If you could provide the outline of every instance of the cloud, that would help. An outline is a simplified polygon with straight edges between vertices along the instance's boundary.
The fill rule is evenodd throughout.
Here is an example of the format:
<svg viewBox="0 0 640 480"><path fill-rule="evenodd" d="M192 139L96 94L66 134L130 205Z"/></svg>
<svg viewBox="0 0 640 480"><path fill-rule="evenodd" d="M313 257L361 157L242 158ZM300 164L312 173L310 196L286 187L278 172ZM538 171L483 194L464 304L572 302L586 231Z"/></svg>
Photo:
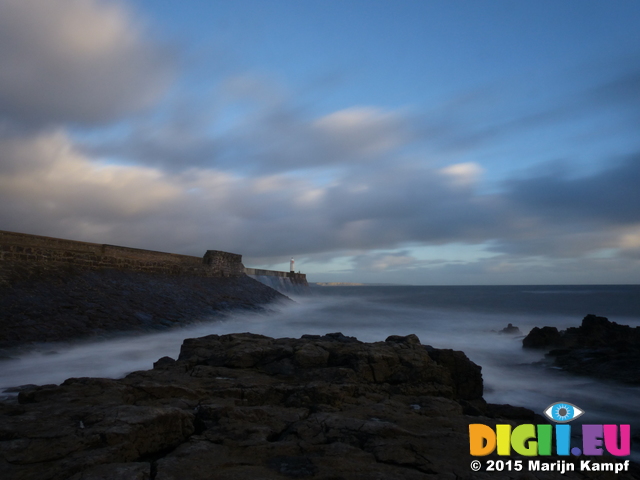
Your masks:
<svg viewBox="0 0 640 480"><path fill-rule="evenodd" d="M96 139L85 142L84 148L93 155L109 158L122 158L175 171L196 167L221 169L258 175L324 168L351 168L356 165L370 165L381 162L419 140L420 135L413 122L413 117L402 110L391 111L364 105L350 107L316 117L306 108L299 106L271 81L259 76L242 75L219 81L219 87L215 93L193 99L183 92L183 97L151 116L137 119L130 132L115 139Z"/></svg>
<svg viewBox="0 0 640 480"><path fill-rule="evenodd" d="M640 260L640 224L623 231L619 237L617 246L620 250L620 256L623 257Z"/></svg>
<svg viewBox="0 0 640 480"><path fill-rule="evenodd" d="M640 55L636 54L625 59L624 66L625 68L612 78L591 89L588 94L592 98L605 104L616 103L626 106L633 106L637 107L640 102L638 94L640 87Z"/></svg>
<svg viewBox="0 0 640 480"><path fill-rule="evenodd" d="M637 75L634 65L617 68L595 78L592 71L579 77L573 72L565 72L562 80L553 77L553 85L509 84L483 88L473 92L462 92L454 99L420 112L408 109L383 109L374 105L352 105L320 116L272 79L264 75L245 73L227 78L215 78L213 92L190 99L186 91L181 102L166 107L154 117L138 120L131 131L119 139L95 140L86 146L91 153L99 156L119 158L176 171L193 167L212 168L259 175L297 170L309 173L325 168L373 168L390 161L398 162L400 154L419 152L421 162L439 163L441 167L453 164L480 165L490 173L491 167L500 163L510 165L514 171L522 162L537 163L548 159L549 150L556 145L556 155L580 165L581 160L574 157L577 143L599 148L615 134L637 126L637 117L629 124L628 112L638 112L636 100L631 98ZM627 149L629 136L627 135L610 154L622 154ZM525 92L532 89L546 92L533 98ZM597 126L611 125L612 132Z"/></svg>
<svg viewBox="0 0 640 480"><path fill-rule="evenodd" d="M388 272L389 281L396 281L400 283L460 285L533 284L543 285L556 284L574 285L579 284L594 284L637 283L637 274L638 262L616 257L606 258L595 258L573 257L560 260L526 255L503 254L490 258L485 258L470 262L452 263L426 268L409 269L401 272L394 278L394 272Z"/></svg>
<svg viewBox="0 0 640 480"><path fill-rule="evenodd" d="M588 176L575 178L551 173L509 182L507 197L524 215L534 215L548 223L570 224L574 225L581 222L596 223L600 225L631 224L640 222L640 188L640 153L636 153Z"/></svg>
<svg viewBox="0 0 640 480"><path fill-rule="evenodd" d="M483 167L504 162L505 154L512 155L513 167L531 157L530 162L542 162L549 159L550 151L555 151L555 158L569 159L578 165L583 159L573 158L577 151L586 156L607 144L609 151L607 155L623 154L640 146L634 135L640 125L640 96L637 92L640 85L640 56L637 51L626 55L621 59L598 61L592 60L577 69L569 69L529 78L507 78L471 92L464 92L423 114L420 129L426 149L439 156L449 156L470 154L476 159L481 156Z"/></svg>
<svg viewBox="0 0 640 480"><path fill-rule="evenodd" d="M264 110L255 116L246 118L232 134L231 142L225 145L237 153L234 160L242 160L245 165L251 165L256 172L276 172L323 168L350 168L360 165L371 165L405 147L412 139L411 122L400 112L387 111L367 106L360 106L336 111L314 119L303 110L284 104Z"/></svg>
<svg viewBox="0 0 640 480"><path fill-rule="evenodd" d="M414 266L417 264L417 259L410 255L404 250L399 252L379 252L357 255L353 257L354 269L360 271L387 271L400 269L405 270L401 267Z"/></svg>
<svg viewBox="0 0 640 480"><path fill-rule="evenodd" d="M329 114L322 117L312 123L312 129L320 134L325 142L331 145L333 149L351 157L375 156L387 153L405 144L411 139L409 126L403 116L397 113L384 111L370 107L352 107Z"/></svg>
<svg viewBox="0 0 640 480"><path fill-rule="evenodd" d="M94 0L70 0L44 1L0 0L0 121L13 127L36 128L63 123L90 125L107 122L150 105L166 90L172 75L172 59L167 50L153 43L132 13L123 3Z"/></svg>
<svg viewBox="0 0 640 480"><path fill-rule="evenodd" d="M441 169L440 172L449 177L454 185L465 186L476 184L483 171L482 167L476 163L472 162L465 162L452 165Z"/></svg>
<svg viewBox="0 0 640 480"><path fill-rule="evenodd" d="M33 137L5 139L0 141L0 153L4 160L0 173L0 189L2 224L21 230L29 231L35 228L69 234L79 234L86 238L81 230L84 225L103 232L116 223L134 223L145 215L161 213L163 207L174 201L181 192L158 171L140 167L126 167L93 163L76 150L67 136L61 132Z"/></svg>
<svg viewBox="0 0 640 480"><path fill-rule="evenodd" d="M0 155L5 159L0 169L1 201L0 220L6 229L63 236L95 241L124 243L173 250L219 248L242 252L255 257L394 246L398 242L410 240L442 243L464 237L483 239L492 229L494 215L491 199L473 199L473 190L447 184L438 170L411 165L392 165L367 172L344 171L327 185L317 186L312 179L288 174L271 174L244 176L210 168L196 168L175 172L147 166L116 165L100 162L82 152L63 131L0 139Z"/></svg>
<svg viewBox="0 0 640 480"><path fill-rule="evenodd" d="M223 145L207 131L207 126L199 121L203 115L185 106L186 112L180 108L176 114L167 117L161 116L162 120L153 118L136 122L123 138L116 140L110 139L106 141L103 139L96 142L85 142L82 146L84 151L94 157L111 159L125 163L133 163L161 168L167 171L180 171L195 167L214 167L218 161L218 157L223 150Z"/></svg>

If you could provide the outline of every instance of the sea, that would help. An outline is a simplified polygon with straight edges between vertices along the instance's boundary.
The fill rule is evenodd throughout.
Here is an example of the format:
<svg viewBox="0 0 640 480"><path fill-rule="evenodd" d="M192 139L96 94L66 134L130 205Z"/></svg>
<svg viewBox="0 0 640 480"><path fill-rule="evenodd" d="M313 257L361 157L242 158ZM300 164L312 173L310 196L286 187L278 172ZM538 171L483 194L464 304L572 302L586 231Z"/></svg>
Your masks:
<svg viewBox="0 0 640 480"><path fill-rule="evenodd" d="M133 336L123 335L98 341L48 345L30 353L0 361L0 395L10 396L15 394L5 389L27 384L58 384L70 377L97 377L120 378L133 371L152 368L153 363L163 356L178 357L183 339L213 334L249 332L275 337L299 337L304 334L323 334L337 332L368 342L383 341L390 335L417 334L422 344L464 351L470 359L482 367L485 399L489 402L527 407L541 414L550 405L559 401L572 403L585 412L581 418L584 423L632 424L633 460L640 460L640 388L566 373L545 363L543 352L522 349L522 339L533 327L554 326L560 329L579 325L587 313L604 316L619 324L640 326L640 285L466 286L366 286L312 286L303 294L300 290L285 292L294 301L274 304L264 311L235 311L223 317L194 319L194 323L179 329ZM511 335L500 333L509 323L519 328L521 334Z"/></svg>

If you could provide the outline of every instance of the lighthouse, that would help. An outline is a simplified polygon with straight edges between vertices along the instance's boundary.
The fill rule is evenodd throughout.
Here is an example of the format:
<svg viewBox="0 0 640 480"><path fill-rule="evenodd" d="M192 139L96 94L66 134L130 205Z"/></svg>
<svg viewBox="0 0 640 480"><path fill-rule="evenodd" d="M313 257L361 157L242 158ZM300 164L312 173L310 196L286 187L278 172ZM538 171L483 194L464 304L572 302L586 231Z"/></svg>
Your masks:
<svg viewBox="0 0 640 480"><path fill-rule="evenodd" d="M290 273L294 273L294 262L295 264L294 258L291 258L290 263Z"/></svg>

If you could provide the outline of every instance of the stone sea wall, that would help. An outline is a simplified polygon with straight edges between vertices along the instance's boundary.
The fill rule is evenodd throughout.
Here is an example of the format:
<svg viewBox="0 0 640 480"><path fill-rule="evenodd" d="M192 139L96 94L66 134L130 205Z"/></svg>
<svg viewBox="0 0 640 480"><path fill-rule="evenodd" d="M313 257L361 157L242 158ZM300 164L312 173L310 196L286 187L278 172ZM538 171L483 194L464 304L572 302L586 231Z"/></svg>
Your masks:
<svg viewBox="0 0 640 480"><path fill-rule="evenodd" d="M308 286L306 275L299 273L247 268L242 263L242 255L215 250L208 250L203 257L199 257L105 244L100 244L6 231L0 231L0 285L49 273L74 270L91 271L110 269L166 275L181 275L203 277L220 277L250 275L254 277L282 277L289 283L298 286Z"/></svg>
<svg viewBox="0 0 640 480"><path fill-rule="evenodd" d="M12 232L0 231L0 284L8 282L12 280L31 277L62 270L97 270L110 269L169 275L184 275L208 277L239 276L245 273L241 255L213 250L208 250L203 258L134 248L69 240Z"/></svg>
<svg viewBox="0 0 640 480"><path fill-rule="evenodd" d="M285 295L304 295L309 293L309 287L306 281L302 282L295 281L288 277L264 275L255 275L247 273L247 276Z"/></svg>
<svg viewBox="0 0 640 480"><path fill-rule="evenodd" d="M0 350L37 347L41 343L104 338L119 332L144 332L180 326L197 321L215 319L234 309L262 309L272 301L288 301L284 295L245 275L241 255L213 250L207 251L203 258L131 248L0 231Z"/></svg>
<svg viewBox="0 0 640 480"><path fill-rule="evenodd" d="M276 271L263 269L245 268L245 273L250 277L286 295L295 294L306 294L309 286L305 274L290 272Z"/></svg>
<svg viewBox="0 0 640 480"><path fill-rule="evenodd" d="M276 271L270 270L249 268L245 268L244 270L246 274L251 276L255 278L258 277L277 277L295 285L308 286L308 283L306 278L306 274L291 272Z"/></svg>
<svg viewBox="0 0 640 480"><path fill-rule="evenodd" d="M0 358L3 349L22 348L30 349L49 342L62 342L80 339L97 340L122 332L129 334L144 333L182 326L200 321L211 321L237 310L263 310L272 302L289 300L277 291L245 275L230 277L208 277L164 275L108 269L102 271L82 271L72 274L58 273L19 282L10 287L0 288Z"/></svg>

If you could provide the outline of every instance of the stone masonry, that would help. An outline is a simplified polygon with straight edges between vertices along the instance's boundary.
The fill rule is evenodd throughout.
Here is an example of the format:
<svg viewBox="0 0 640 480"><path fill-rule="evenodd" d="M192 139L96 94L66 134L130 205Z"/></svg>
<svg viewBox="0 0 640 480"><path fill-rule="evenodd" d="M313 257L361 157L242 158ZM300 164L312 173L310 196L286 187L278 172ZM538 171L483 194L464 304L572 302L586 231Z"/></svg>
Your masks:
<svg viewBox="0 0 640 480"><path fill-rule="evenodd" d="M213 250L208 250L203 258L126 247L69 240L4 231L0 231L0 285L27 278L36 277L65 270L72 271L86 271L110 269L168 275L183 275L209 277L234 276L241 276L245 273L241 255Z"/></svg>

